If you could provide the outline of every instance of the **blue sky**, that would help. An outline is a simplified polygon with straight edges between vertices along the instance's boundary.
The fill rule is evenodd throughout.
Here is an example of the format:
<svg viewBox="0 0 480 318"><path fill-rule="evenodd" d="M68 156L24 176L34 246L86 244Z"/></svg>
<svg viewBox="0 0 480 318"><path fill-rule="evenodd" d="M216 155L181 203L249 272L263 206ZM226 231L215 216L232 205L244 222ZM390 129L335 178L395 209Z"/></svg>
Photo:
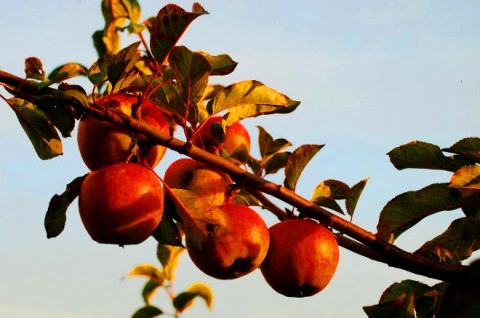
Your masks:
<svg viewBox="0 0 480 318"><path fill-rule="evenodd" d="M326 144L307 169L300 180L298 192L309 199L316 184L325 179L339 179L351 185L365 178L371 178L359 203L354 221L374 233L379 212L389 199L402 192L420 188L432 182L444 182L451 176L447 173L423 171L395 171L385 154L394 147L416 139L447 147L463 137L478 136L480 89L480 19L480 4L476 1L318 1L307 3L289 1L200 1L210 14L196 19L180 42L193 50L203 50L213 54L227 53L240 64L232 75L217 80L227 84L246 79L257 79L303 103L294 114L251 119L244 121L256 141L256 126L261 125L276 138L286 138L296 146L306 143ZM47 240L43 227L43 218L51 196L64 190L66 183L87 171L77 152L75 138L65 140L65 155L50 161L39 160L12 112L5 103L0 102L0 290L0 316L9 318L26 317L129 317L142 303L140 293L144 278L121 279L135 264L155 263L155 240L123 249L94 243L83 229L75 202L69 210L66 229L58 238ZM382 291L392 283L405 279L418 279L428 284L434 281L367 260L342 248L340 265L332 282L322 293L308 299L289 299L276 294L264 282L258 271L235 281L218 281L203 275L191 263L186 255L182 258L175 290L179 292L195 280L211 284L216 296L214 308L210 313L200 301L185 317L364 317L362 306L376 303ZM55 0L47 1L20 0L7 2L0 12L0 69L19 75L23 74L25 57L35 56L41 59L47 72L63 63L74 61L89 66L98 58L91 42L91 34L104 26L99 2L90 0ZM396 242L406 250L415 250L421 242L443 231L451 220L461 215L457 210L433 217L431 222L422 222ZM159 1L141 1L144 18L155 14L166 3ZM178 155L170 151L157 169L160 174ZM154 302L166 310L171 308L161 293ZM192 1L174 2L189 10ZM270 223L274 221L266 212L261 212ZM9 95L1 88L0 94Z"/></svg>

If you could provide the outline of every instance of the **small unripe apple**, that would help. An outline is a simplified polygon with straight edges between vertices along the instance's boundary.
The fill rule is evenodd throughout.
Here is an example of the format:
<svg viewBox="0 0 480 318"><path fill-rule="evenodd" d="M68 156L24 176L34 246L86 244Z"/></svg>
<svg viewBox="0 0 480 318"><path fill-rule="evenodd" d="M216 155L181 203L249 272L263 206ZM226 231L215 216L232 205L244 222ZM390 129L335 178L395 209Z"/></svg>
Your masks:
<svg viewBox="0 0 480 318"><path fill-rule="evenodd" d="M81 119L78 126L77 141L81 157L88 168L93 171L105 166L122 162L127 162L131 157L136 146L138 146L140 155L152 168L156 166L163 157L166 151L165 147L158 145L147 147L146 140L146 136L134 132L126 128L114 124L107 121L100 120L86 113ZM156 106L145 99L138 107L138 117L155 128L164 133L170 134L170 127L162 111ZM133 107L138 101L137 97L132 95L120 93L116 93L100 98L96 101L98 105L102 106L111 110L115 110L131 116Z"/></svg>
<svg viewBox="0 0 480 318"><path fill-rule="evenodd" d="M262 274L269 285L280 294L290 297L307 297L318 293L328 285L335 273L339 260L339 250L337 242L333 234L325 227L311 220L294 219L281 222L270 227L270 245L268 253L260 268Z"/></svg>
<svg viewBox="0 0 480 318"><path fill-rule="evenodd" d="M194 145L201 147L208 150L210 147L214 147L220 150L223 150L229 154L233 153L239 146L244 145L247 151L250 152L251 143L250 136L246 128L238 121L227 128L224 142L215 139L212 133L212 125L218 125L217 129L221 130L222 116L214 116L209 118L208 118L195 135L192 141Z"/></svg>
<svg viewBox="0 0 480 318"><path fill-rule="evenodd" d="M107 166L88 174L81 187L78 200L80 217L87 231L93 240L99 243L124 245L141 243L149 237L160 223L164 209L164 200L163 189L159 180L153 172L138 164L128 163L120 163Z"/></svg>
<svg viewBox="0 0 480 318"><path fill-rule="evenodd" d="M168 166L165 172L164 179L165 184L172 188L187 190L193 192L200 198L212 205L216 206L232 202L233 198L230 194L230 186L234 183L229 175L213 167L189 158L182 158L175 161Z"/></svg>
<svg viewBox="0 0 480 318"><path fill-rule="evenodd" d="M259 214L247 206L238 204L227 204L216 207L223 213L225 224L225 229L220 236L208 234L208 239L199 246L189 246L187 241L187 251L193 263L204 273L215 278L222 279L234 279L245 275L253 271L259 267L267 254L269 243L269 233L268 228L264 221ZM189 233L184 233L187 237Z"/></svg>

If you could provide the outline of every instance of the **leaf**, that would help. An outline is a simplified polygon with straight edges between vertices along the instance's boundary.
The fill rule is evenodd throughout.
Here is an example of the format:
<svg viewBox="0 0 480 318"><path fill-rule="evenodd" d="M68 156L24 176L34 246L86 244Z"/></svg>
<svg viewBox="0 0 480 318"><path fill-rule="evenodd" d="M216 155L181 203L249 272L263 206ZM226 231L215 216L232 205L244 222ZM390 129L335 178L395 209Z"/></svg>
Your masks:
<svg viewBox="0 0 480 318"><path fill-rule="evenodd" d="M149 305L152 299L158 290L158 288L162 285L159 285L157 281L149 279L145 284L142 290L142 297L144 300L146 305Z"/></svg>
<svg viewBox="0 0 480 318"><path fill-rule="evenodd" d="M168 112L174 113L182 118L184 118L187 112L181 93L181 91L174 79L173 72L164 72L163 77L156 77L151 80L151 93L147 94L149 95L148 99L153 103L164 110Z"/></svg>
<svg viewBox="0 0 480 318"><path fill-rule="evenodd" d="M449 186L458 190L459 190L463 197L467 196L478 194L480 193L480 165L469 165L461 168L456 171L452 176L450 180Z"/></svg>
<svg viewBox="0 0 480 318"><path fill-rule="evenodd" d="M354 213L358 200L364 189L369 180L369 178L368 178L359 182L352 187L351 186L352 196L347 198L345 203L347 212L352 218Z"/></svg>
<svg viewBox="0 0 480 318"><path fill-rule="evenodd" d="M204 10L199 10L198 5L193 13L187 12L180 7L174 4L166 4L158 13L154 22L150 43L152 53L158 62L163 65L167 58L170 52L175 46L178 41L193 20L202 15L208 13Z"/></svg>
<svg viewBox="0 0 480 318"><path fill-rule="evenodd" d="M432 287L420 282L412 280L405 280L401 282L393 284L384 291L379 301L379 305L364 307L369 317L413 317L422 318L433 317L433 315L436 310L435 306L438 304L438 299L441 297L443 290L442 286L445 284L437 284ZM411 316L415 310L416 315Z"/></svg>
<svg viewBox="0 0 480 318"><path fill-rule="evenodd" d="M46 115L31 103L19 98L12 98L8 100L12 107L20 123L30 140L36 152L40 159L45 160L53 158L63 153L62 143L59 137L54 125L51 123Z"/></svg>
<svg viewBox="0 0 480 318"><path fill-rule="evenodd" d="M377 305L363 307L363 309L369 318L383 318L387 317L392 318L415 318L414 305L414 295L410 293L408 294L403 294L399 296L394 300L388 302L384 302Z"/></svg>
<svg viewBox="0 0 480 318"><path fill-rule="evenodd" d="M36 104L37 108L43 112L47 116L49 120L61 133L63 138L70 137L73 130L75 126L75 116L74 111L71 105L61 101L56 98L49 95L40 95L37 99Z"/></svg>
<svg viewBox="0 0 480 318"><path fill-rule="evenodd" d="M164 282L165 279L167 279L163 271L160 269L150 264L140 264L142 265L138 265L131 269L129 273L124 277L127 278L135 276L141 276L146 277L158 283L158 285L162 286Z"/></svg>
<svg viewBox="0 0 480 318"><path fill-rule="evenodd" d="M35 79L40 81L44 81L45 79L45 72L43 69L43 65L40 59L39 59L35 57L30 57L25 60L25 68L26 78L30 78Z"/></svg>
<svg viewBox="0 0 480 318"><path fill-rule="evenodd" d="M96 84L102 83L108 79L108 68L110 64L114 61L114 55L113 55L109 53L102 55L97 61L92 64L88 71L88 77L91 83Z"/></svg>
<svg viewBox="0 0 480 318"><path fill-rule="evenodd" d="M203 283L195 283L190 285L186 291L181 293L177 295L173 301L174 306L178 312L183 312L192 306L196 297L200 297L206 302L207 308L211 310L213 306L214 296L212 289L207 285Z"/></svg>
<svg viewBox="0 0 480 318"><path fill-rule="evenodd" d="M458 279L447 284L445 290L440 307L435 318L448 318L452 317L459 318L477 318L480 311L480 289L478 284L480 280L480 261L475 259L468 267L465 273Z"/></svg>
<svg viewBox="0 0 480 318"><path fill-rule="evenodd" d="M258 199L246 190L242 190L234 196L234 203L236 204L240 204L250 206L258 206L260 205Z"/></svg>
<svg viewBox="0 0 480 318"><path fill-rule="evenodd" d="M201 54L192 52L183 46L173 48L168 58L169 64L173 71L176 79L179 85L181 94L184 104L187 107L195 106L202 98L208 83L208 80L211 69L210 63ZM189 116L187 118L192 125L194 125L198 122L197 111L184 114Z"/></svg>
<svg viewBox="0 0 480 318"><path fill-rule="evenodd" d="M139 309L133 314L132 318L151 318L156 317L164 313L163 312L162 310L158 308L153 306L148 305Z"/></svg>
<svg viewBox="0 0 480 318"><path fill-rule="evenodd" d="M292 145L288 140L284 139L274 139L262 126L256 126L259 130L259 145L261 156L262 158L267 156L278 152Z"/></svg>
<svg viewBox="0 0 480 318"><path fill-rule="evenodd" d="M55 194L51 199L46 213L44 221L44 225L47 234L47 238L57 237L63 230L65 226L66 220L66 213L69 206L78 196L81 186L84 180L87 175L83 175L85 176L75 178L73 181L68 184L65 191L60 195Z"/></svg>
<svg viewBox="0 0 480 318"><path fill-rule="evenodd" d="M306 144L308 145L303 145L294 150L294 152L290 154L285 167L285 175L284 186L288 189L293 191L296 187L296 185L301 174L306 166L315 155L325 145Z"/></svg>
<svg viewBox="0 0 480 318"><path fill-rule="evenodd" d="M138 48L141 42L138 41L121 50L113 56L111 63L107 66L107 74L108 80L112 83L113 91L119 90L117 86L119 82L127 76L127 75L133 68L141 56L138 50Z"/></svg>
<svg viewBox="0 0 480 318"><path fill-rule="evenodd" d="M400 170L409 168L432 169L437 169L441 170L454 171L459 168L459 165L451 158L444 156L441 150L438 146L420 141L414 141L393 149L388 154L393 165Z"/></svg>
<svg viewBox="0 0 480 318"><path fill-rule="evenodd" d="M472 253L480 248L480 219L476 218L464 217L455 220L451 223L447 230L432 240L426 243L416 251L413 253L442 263L459 264L472 255Z"/></svg>
<svg viewBox="0 0 480 318"><path fill-rule="evenodd" d="M229 55L225 54L217 55L218 56L213 56L206 52L200 51L198 53L204 56L211 66L211 75L227 75L233 72L238 64L237 62L233 61Z"/></svg>
<svg viewBox="0 0 480 318"><path fill-rule="evenodd" d="M162 265L164 269L163 271L166 279L172 282L175 280L175 272L178 267L181 254L187 250L183 247L158 244L157 249L157 256Z"/></svg>
<svg viewBox="0 0 480 318"><path fill-rule="evenodd" d="M443 150L448 152L457 154L476 162L480 162L480 137L471 137L469 138L465 138L459 141L453 145L449 148L443 149Z"/></svg>
<svg viewBox="0 0 480 318"><path fill-rule="evenodd" d="M48 81L42 83L38 86L42 87L50 85L54 83L60 83L70 78L80 75L87 75L87 68L80 64L76 63L68 63L55 68L48 76Z"/></svg>
<svg viewBox="0 0 480 318"><path fill-rule="evenodd" d="M215 207L204 201L191 191L179 189L172 189L172 191L178 199L176 203L177 211L181 219L185 233L187 247L199 248L204 241L210 236L220 236L225 230L225 220L223 214Z"/></svg>
<svg viewBox="0 0 480 318"><path fill-rule="evenodd" d="M252 80L245 80L225 87L211 100L207 103L207 110L211 115L225 110L229 110L228 116L225 116L228 125L245 118L258 116L264 114L274 113L280 109L286 110L292 108L296 108L301 102L291 100L288 96L282 94L258 81Z"/></svg>
<svg viewBox="0 0 480 318"><path fill-rule="evenodd" d="M399 195L387 203L381 212L377 226L377 232L376 236L393 243L397 237L426 217L441 211L447 211L479 203L480 196L471 196L466 198L462 198L455 193L454 189L449 188L447 183L440 183L430 185L422 189L415 191L410 191Z"/></svg>
<svg viewBox="0 0 480 318"><path fill-rule="evenodd" d="M344 183L340 181L334 180L326 180L317 185L313 193L310 201L317 205L326 207L338 212L344 214L344 213L340 206L336 202L335 200L345 199L353 195L351 190L349 186Z"/></svg>
<svg viewBox="0 0 480 318"><path fill-rule="evenodd" d="M285 167L288 161L289 157L291 153L289 152L283 152L279 153L276 153L268 158L265 162L264 167L264 175L272 174Z"/></svg>
<svg viewBox="0 0 480 318"><path fill-rule="evenodd" d="M161 221L158 227L157 227L152 235L160 244L183 247L181 234L177 225L171 216L167 215L167 213L164 213Z"/></svg>

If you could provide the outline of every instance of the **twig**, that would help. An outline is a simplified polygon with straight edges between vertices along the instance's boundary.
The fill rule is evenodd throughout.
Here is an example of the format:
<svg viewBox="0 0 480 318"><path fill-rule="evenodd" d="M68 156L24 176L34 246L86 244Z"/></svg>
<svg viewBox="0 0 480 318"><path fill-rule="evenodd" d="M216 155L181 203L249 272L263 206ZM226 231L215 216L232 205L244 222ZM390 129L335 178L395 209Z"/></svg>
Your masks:
<svg viewBox="0 0 480 318"><path fill-rule="evenodd" d="M466 266L445 264L421 257L405 251L394 245L377 238L374 234L318 206L306 199L280 185L254 175L225 159L194 146L190 143L183 141L163 133L140 121L123 114L106 111L104 116L94 115L119 125L125 126L148 136L154 143L162 145L179 153L190 157L198 161L214 166L230 175L233 180L242 186L268 194L295 207L307 217L315 219L345 235L351 237L355 241L348 241L349 244L356 241L373 250L370 258L375 260L384 262L390 266L403 269L420 275L446 281L456 280L466 272ZM82 109L86 108L77 100L66 96L51 88L38 91L36 85L31 82L25 82L21 93L35 92L55 94L60 101L70 102L73 106ZM0 82L16 87L20 86L23 80L10 74L0 71ZM338 243L347 245L347 241L341 238Z"/></svg>

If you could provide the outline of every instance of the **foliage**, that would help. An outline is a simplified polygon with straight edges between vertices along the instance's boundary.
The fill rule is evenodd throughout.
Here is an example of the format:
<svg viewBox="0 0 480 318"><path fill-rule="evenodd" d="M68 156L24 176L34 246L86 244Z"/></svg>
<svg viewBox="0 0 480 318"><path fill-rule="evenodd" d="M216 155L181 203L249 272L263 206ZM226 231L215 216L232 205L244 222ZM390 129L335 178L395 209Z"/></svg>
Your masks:
<svg viewBox="0 0 480 318"><path fill-rule="evenodd" d="M88 68L76 63L67 63L56 68L47 75L40 60L32 57L26 60L25 80L0 72L0 82L14 96L9 99L2 97L14 112L40 159L47 160L62 154L62 138L68 138L81 114L87 112L101 119L127 126L148 136L155 143L161 144L192 158L212 164L230 174L238 186L234 202L265 208L281 219L304 217L314 218L335 230L340 244L366 256L373 252L378 260L413 272L443 280L432 287L412 280L394 283L384 291L377 305L363 307L368 317L430 317L446 315L452 308L445 305L447 294L478 293L478 284L465 291L458 284L466 277L478 277L478 266L468 270L461 264L479 249L480 233L480 137L465 138L446 148L420 141L415 141L392 149L388 154L393 165L398 169L423 169L444 170L452 173L450 180L400 194L389 201L380 213L376 233L372 234L355 225L352 221L357 203L369 179L362 180L352 186L338 180L322 180L313 190L310 200L304 199L295 192L300 175L313 157L322 149L323 145L313 144L300 145L291 151L286 150L293 146L288 140L271 136L263 127L259 127L259 159L241 148L228 155L219 156L192 146L190 141L206 118L219 114L223 115L222 130L211 132L218 136L234 123L250 117L292 113L301 103L256 80L245 80L225 86L209 83L210 77L228 75L235 70L237 63L227 54L213 56L203 51L195 52L176 44L193 21L209 13L199 4L195 3L190 13L173 4L166 5L153 17L140 21L140 4L133 0L105 1L101 2L106 27L94 33L93 40L100 58ZM149 278L142 291L144 305L132 317L156 317L164 311L150 303L160 287L166 290L176 314L181 314L200 296L210 309L213 304L213 292L203 283L195 283L183 292L174 296L171 289L179 257L184 250L181 232L178 227L179 219L186 226L198 231L193 240L201 240L205 224L216 223L221 228L222 220L202 212L210 209L186 192L175 191L176 207L169 207L158 229L153 235L159 243L157 253L162 268L147 264L137 265L125 277L140 276ZM117 91L133 93L154 103L167 114L173 131L180 127L185 138L179 140L151 130L147 124L99 108L94 99ZM444 232L421 245L414 253L408 253L393 245L396 239L420 222L426 222L431 215L460 209L464 216L447 225ZM45 227L48 238L57 237L65 227L67 207L76 199L83 177L78 177L69 184L63 194L53 196L45 216ZM86 76L95 87L90 94L81 87L66 82L77 76ZM120 38L123 31L139 37L139 41L122 48ZM267 177L284 170L284 185L272 184ZM266 198L263 193L276 197L292 207L279 208ZM478 308L478 296L466 304ZM353 249L352 241L361 245L362 249ZM145 40L144 33L149 33L149 42Z"/></svg>

